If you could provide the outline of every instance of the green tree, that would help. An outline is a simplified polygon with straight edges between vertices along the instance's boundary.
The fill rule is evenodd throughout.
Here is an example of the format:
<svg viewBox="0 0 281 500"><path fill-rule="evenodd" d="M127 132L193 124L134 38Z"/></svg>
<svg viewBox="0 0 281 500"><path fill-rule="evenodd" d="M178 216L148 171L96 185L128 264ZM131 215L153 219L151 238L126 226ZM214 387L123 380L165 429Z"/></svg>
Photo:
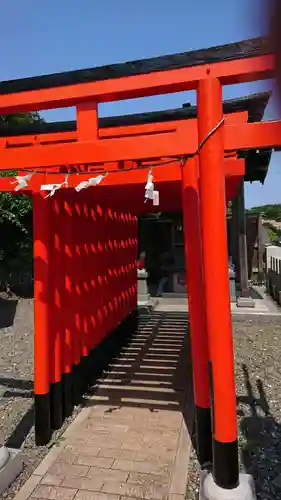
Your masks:
<svg viewBox="0 0 281 500"><path fill-rule="evenodd" d="M41 122L43 121L38 112L33 112L29 113L15 114L0 116L0 123L4 124L5 125L21 125L28 124L36 122Z"/></svg>
<svg viewBox="0 0 281 500"><path fill-rule="evenodd" d="M266 225L266 226L270 240L273 243L275 243L278 239L275 228L271 225Z"/></svg>
<svg viewBox="0 0 281 500"><path fill-rule="evenodd" d="M12 193L4 192L0 192L0 260L12 258L22 258L30 260L32 254L31 250L32 242L32 202L29 196L21 195L16 195ZM9 127L15 125L23 125L42 121L38 112L32 112L34 113L16 114L4 116L0 116L0 125L2 122L2 131L5 126ZM9 177L14 176L17 172L10 170L0 172L0 177ZM7 164L6 168L10 168Z"/></svg>
<svg viewBox="0 0 281 500"><path fill-rule="evenodd" d="M281 221L281 204L270 204L266 205L254 207L248 210L248 212L254 214L259 214L257 215L263 214L266 219L276 220L277 221Z"/></svg>

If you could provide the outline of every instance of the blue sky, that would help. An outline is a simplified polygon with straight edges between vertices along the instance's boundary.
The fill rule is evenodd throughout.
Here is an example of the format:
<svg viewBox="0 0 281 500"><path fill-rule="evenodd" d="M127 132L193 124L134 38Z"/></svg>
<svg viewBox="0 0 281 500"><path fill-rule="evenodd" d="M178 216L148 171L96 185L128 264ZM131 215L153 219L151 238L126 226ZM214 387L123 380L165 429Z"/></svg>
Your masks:
<svg viewBox="0 0 281 500"><path fill-rule="evenodd" d="M0 79L4 80L126 61L136 59L174 53L228 43L257 36L266 33L267 25L264 7L266 0L82 0L24 0L10 0L1 3L0 58ZM100 106L99 112L101 116L181 107L184 102L195 102L195 92L190 92L105 104ZM259 204L281 202L281 154L273 154L268 177L264 186L256 183L246 186L246 203L248 207ZM256 82L254 83L224 88L224 98L240 96L274 87L272 82ZM43 115L48 121L74 119L75 109L67 109L47 111ZM266 119L277 118L277 108L276 101L273 97L266 111Z"/></svg>

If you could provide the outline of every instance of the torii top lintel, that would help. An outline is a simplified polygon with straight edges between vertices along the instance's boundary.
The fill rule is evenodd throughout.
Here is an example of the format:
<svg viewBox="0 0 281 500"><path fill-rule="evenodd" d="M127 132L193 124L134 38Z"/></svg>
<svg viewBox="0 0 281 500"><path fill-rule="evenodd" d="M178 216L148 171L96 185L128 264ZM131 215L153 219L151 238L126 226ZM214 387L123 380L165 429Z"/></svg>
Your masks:
<svg viewBox="0 0 281 500"><path fill-rule="evenodd" d="M268 38L256 38L226 45L193 51L112 65L15 80L0 82L0 114L73 106L86 101L105 102L195 89L198 81L210 75L220 79L223 85L269 78L274 76L274 57L270 50Z"/></svg>

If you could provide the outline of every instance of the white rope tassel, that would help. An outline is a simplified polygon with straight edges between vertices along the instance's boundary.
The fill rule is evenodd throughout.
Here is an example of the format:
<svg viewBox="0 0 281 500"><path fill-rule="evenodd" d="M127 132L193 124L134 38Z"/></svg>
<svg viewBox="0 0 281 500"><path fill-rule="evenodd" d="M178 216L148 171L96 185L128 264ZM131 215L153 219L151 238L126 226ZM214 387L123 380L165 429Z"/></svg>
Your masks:
<svg viewBox="0 0 281 500"><path fill-rule="evenodd" d="M78 192L91 186L94 186L99 185L106 176L107 174L103 175L98 175L98 176L93 178L89 178L87 181L83 181L76 186L75 189Z"/></svg>
<svg viewBox="0 0 281 500"><path fill-rule="evenodd" d="M153 206L159 206L159 201L160 203L159 196L159 191L154 190L153 193Z"/></svg>
<svg viewBox="0 0 281 500"><path fill-rule="evenodd" d="M11 184L18 184L14 189L14 191L18 191L23 188L28 186L28 183L31 178L33 174L33 172L31 172L23 176L15 176L15 181L12 181Z"/></svg>
<svg viewBox="0 0 281 500"><path fill-rule="evenodd" d="M58 184L49 184L41 185L40 190L43 191L49 191L49 192L45 197L45 199L49 197L52 197L58 189L59 190L64 184L67 188L68 186L68 180L69 174L66 174L65 179L62 183Z"/></svg>
<svg viewBox="0 0 281 500"><path fill-rule="evenodd" d="M79 192L83 189L87 188L89 184L88 181L83 181L79 183L75 188L76 191Z"/></svg>
<svg viewBox="0 0 281 500"><path fill-rule="evenodd" d="M154 185L153 180L152 169L150 169L147 178L147 182L145 186L145 204L148 199L153 200Z"/></svg>

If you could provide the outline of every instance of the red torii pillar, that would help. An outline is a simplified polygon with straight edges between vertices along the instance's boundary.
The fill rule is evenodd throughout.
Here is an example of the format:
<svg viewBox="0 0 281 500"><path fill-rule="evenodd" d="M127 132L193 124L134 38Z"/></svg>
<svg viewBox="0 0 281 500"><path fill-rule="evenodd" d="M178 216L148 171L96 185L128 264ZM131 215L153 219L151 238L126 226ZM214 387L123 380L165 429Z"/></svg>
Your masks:
<svg viewBox="0 0 281 500"><path fill-rule="evenodd" d="M201 214L202 230L204 283L206 303L206 315L210 357L210 368L211 390L213 402L213 479L217 486L226 489L235 489L239 483L236 405L236 399L230 301L228 267L225 187L224 160L222 89L220 81L212 77L200 81L197 88L198 110L198 136L199 144L205 141L199 153L200 173Z"/></svg>
<svg viewBox="0 0 281 500"><path fill-rule="evenodd" d="M50 273L51 243L49 236L51 204L50 200L45 200L42 193L33 194L33 217L34 239L34 361L35 427L36 445L44 445L49 442L51 435L50 394L50 340L49 336L50 328L50 296L51 292L50 285Z"/></svg>
<svg viewBox="0 0 281 500"><path fill-rule="evenodd" d="M61 257L61 239L59 227L60 213L58 199L46 199L47 205L51 205L51 218L49 238L51 242L51 258L49 264L52 277L51 282L51 294L50 301L51 313L50 336L50 416L52 429L59 429L63 423L64 413L64 406L62 402L63 381L62 380L62 364L63 348L62 325L61 319L62 303L61 265L64 261Z"/></svg>
<svg viewBox="0 0 281 500"><path fill-rule="evenodd" d="M201 228L199 206L198 165L198 161L195 156L187 160L182 170L182 195L185 249L186 271L190 325L191 346L195 411L196 438L198 459L201 466L212 463L212 441L208 362L209 364L208 340L206 328L205 302L203 278Z"/></svg>

